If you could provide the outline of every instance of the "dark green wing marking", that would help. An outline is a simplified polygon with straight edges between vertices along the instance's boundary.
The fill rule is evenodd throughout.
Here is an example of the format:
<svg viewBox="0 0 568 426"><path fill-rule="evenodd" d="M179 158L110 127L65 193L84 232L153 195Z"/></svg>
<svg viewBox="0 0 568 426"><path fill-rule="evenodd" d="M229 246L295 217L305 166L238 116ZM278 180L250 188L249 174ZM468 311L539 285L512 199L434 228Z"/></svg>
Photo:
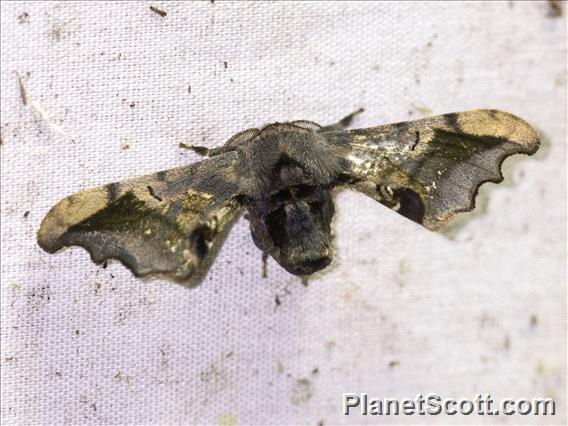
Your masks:
<svg viewBox="0 0 568 426"><path fill-rule="evenodd" d="M43 221L38 234L38 244L51 254L65 246L79 245L88 250L94 262L99 263L111 258L117 258L137 276L152 274L163 274L191 285L196 284L203 278L242 208L236 197L238 193L237 179L233 169L237 154L231 152L198 163L87 190L65 198L52 208Z"/></svg>
<svg viewBox="0 0 568 426"><path fill-rule="evenodd" d="M486 182L502 182L501 165L505 158L513 154L521 153L531 155L538 149L539 139L534 129L520 118L505 112L494 110L476 110L444 115L418 120L349 131L327 132L323 133L331 144L337 156L346 159L346 179L347 185L372 197L386 206L432 230L441 230L456 213L472 210L475 205L475 197L480 186Z"/></svg>

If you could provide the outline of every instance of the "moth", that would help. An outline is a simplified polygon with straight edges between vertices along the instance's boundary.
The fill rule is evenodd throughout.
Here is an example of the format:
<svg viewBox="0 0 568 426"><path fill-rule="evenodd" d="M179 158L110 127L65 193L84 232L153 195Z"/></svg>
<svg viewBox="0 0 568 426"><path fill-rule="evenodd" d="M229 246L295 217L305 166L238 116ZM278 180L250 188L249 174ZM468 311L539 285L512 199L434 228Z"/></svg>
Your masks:
<svg viewBox="0 0 568 426"><path fill-rule="evenodd" d="M83 191L63 199L51 209L44 219L38 233L38 244L50 254L66 246L78 245L86 248L95 264L113 258L119 260L137 276L160 274L193 286L204 277L236 219L247 209L252 239L258 248L275 259L284 269L295 275L306 276L326 267L332 261L332 240L330 226L334 211L332 192L337 188L348 188L365 194L401 215L433 231L441 231L455 214L473 209L476 192L484 182L502 182L501 165L506 157L519 153L531 155L539 148L539 137L533 128L523 120L509 113L496 110L474 110L356 130L346 130L359 110L333 125L323 126L305 120L271 124L261 128L253 128L238 133L222 146L212 149L193 145L192 150L209 158L196 163Z"/></svg>

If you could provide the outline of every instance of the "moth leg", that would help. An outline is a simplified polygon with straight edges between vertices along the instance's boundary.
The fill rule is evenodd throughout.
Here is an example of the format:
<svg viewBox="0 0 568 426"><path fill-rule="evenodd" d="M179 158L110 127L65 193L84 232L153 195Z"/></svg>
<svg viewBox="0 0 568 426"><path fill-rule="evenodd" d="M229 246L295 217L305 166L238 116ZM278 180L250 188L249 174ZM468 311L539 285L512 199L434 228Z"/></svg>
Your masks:
<svg viewBox="0 0 568 426"><path fill-rule="evenodd" d="M268 276L268 256L269 256L268 252L264 251L262 253L262 278L267 278Z"/></svg>
<svg viewBox="0 0 568 426"><path fill-rule="evenodd" d="M334 124L322 127L320 131L331 131L342 130L346 128L350 125L353 120L355 116L363 112L364 112L364 108L360 108L355 111L341 119L340 121Z"/></svg>
<svg viewBox="0 0 568 426"><path fill-rule="evenodd" d="M211 149L207 148L208 147L194 145L190 145L183 143L179 143L179 147L196 153L199 155L208 157L212 156L210 155Z"/></svg>
<svg viewBox="0 0 568 426"><path fill-rule="evenodd" d="M252 128L238 133L229 139L225 144L220 147L214 148L208 148L204 146L188 145L180 142L179 147L192 151L200 155L208 157L212 157L226 153L230 151L234 151L238 146L253 139L259 134L259 129Z"/></svg>

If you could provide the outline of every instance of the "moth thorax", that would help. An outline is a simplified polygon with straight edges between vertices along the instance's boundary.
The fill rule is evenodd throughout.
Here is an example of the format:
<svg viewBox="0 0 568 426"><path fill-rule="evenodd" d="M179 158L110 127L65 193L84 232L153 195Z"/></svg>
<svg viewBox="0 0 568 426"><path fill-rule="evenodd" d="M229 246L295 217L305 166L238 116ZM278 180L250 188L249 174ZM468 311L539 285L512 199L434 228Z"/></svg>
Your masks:
<svg viewBox="0 0 568 426"><path fill-rule="evenodd" d="M278 182L280 186L285 188L288 187L301 184L305 182L307 178L303 165L297 161L284 154L283 154L278 161L273 167L272 171L276 182Z"/></svg>

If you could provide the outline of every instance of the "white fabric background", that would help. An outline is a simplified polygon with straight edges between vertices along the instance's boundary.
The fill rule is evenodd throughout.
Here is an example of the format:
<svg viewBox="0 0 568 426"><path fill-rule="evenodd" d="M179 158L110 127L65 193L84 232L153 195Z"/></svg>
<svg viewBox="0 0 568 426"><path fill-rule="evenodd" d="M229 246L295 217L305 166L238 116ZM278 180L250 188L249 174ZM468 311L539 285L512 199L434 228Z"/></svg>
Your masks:
<svg viewBox="0 0 568 426"><path fill-rule="evenodd" d="M155 2L126 3L1 2L2 258L2 424L43 423L270 424L451 423L564 423L566 412L566 17L551 18L547 2L445 3L295 3ZM77 247L49 256L36 245L35 235L45 212L63 196L97 185L195 162L198 156L178 148L180 142L218 146L239 130L273 121L304 119L330 124L360 106L367 108L354 125L361 127L449 112L488 107L509 111L526 119L542 133L542 147L534 157L516 157L506 161L504 184L483 186L476 211L463 217L444 235L428 232L362 195L345 191L336 196L336 250L334 263L305 287L270 260L268 278L261 279L261 256L250 238L247 222L240 219L203 284L192 290L160 279L138 280L117 261L103 269L90 262L87 252ZM416 394L434 392L443 397L470 398L479 393L491 393L495 398L550 397L558 399L557 417L342 417L342 392L365 392L376 398L413 398ZM27 92L27 106L21 102L18 77ZM168 12L164 19L149 10L151 4Z"/></svg>

